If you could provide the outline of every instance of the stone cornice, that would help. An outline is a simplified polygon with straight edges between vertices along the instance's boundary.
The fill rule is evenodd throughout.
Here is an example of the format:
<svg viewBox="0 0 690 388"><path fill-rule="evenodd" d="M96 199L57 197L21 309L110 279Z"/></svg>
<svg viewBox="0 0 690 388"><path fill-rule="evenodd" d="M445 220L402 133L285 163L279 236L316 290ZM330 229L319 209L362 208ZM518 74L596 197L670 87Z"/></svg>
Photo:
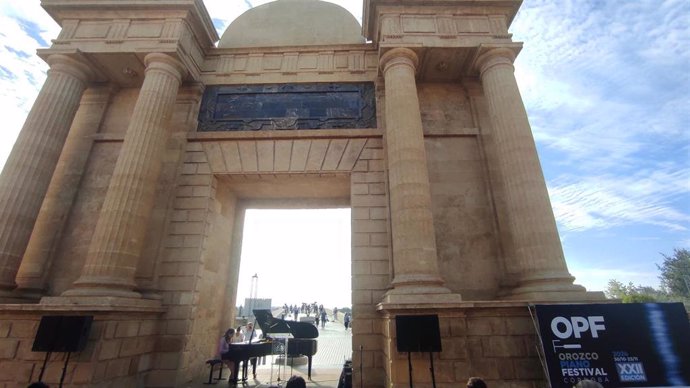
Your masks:
<svg viewBox="0 0 690 388"><path fill-rule="evenodd" d="M201 0L53 0L41 0L41 5L63 29L68 28L70 24L79 20L88 21L145 20L175 18L182 18L187 20L196 38L204 49L212 47L219 38L208 13Z"/></svg>
<svg viewBox="0 0 690 388"><path fill-rule="evenodd" d="M49 49L39 50L39 55L44 59L53 54L63 54L83 57L85 63L89 63L96 74L95 82L112 82L123 87L135 87L143 81L144 57L154 51L169 54L185 65L186 80L198 81L204 59L208 52L215 48L214 43L218 38L209 16L201 0L43 0L41 5L62 25L62 30Z"/></svg>
<svg viewBox="0 0 690 388"><path fill-rule="evenodd" d="M378 52L368 45L344 45L303 48L243 49L220 49L214 50L206 58L204 69L202 74L208 84L259 83L270 77L272 82L294 82L296 77L303 81L312 80L313 76L324 78L337 75L356 78L360 80L374 80L378 70Z"/></svg>
<svg viewBox="0 0 690 388"><path fill-rule="evenodd" d="M420 13L432 13L453 15L470 14L476 16L487 16L492 15L504 17L506 28L511 24L523 0L365 0L363 16L363 35L374 43L378 43L381 26L381 11L386 10L397 10L398 12L412 15Z"/></svg>

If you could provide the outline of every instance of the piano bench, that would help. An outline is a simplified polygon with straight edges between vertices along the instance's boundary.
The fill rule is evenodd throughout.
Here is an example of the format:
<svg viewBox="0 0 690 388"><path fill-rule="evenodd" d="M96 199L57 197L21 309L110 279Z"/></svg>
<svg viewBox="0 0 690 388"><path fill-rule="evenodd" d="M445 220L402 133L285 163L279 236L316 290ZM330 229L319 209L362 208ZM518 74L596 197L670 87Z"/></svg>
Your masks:
<svg viewBox="0 0 690 388"><path fill-rule="evenodd" d="M220 359L214 358L215 359L210 359L205 362L210 366L209 377L208 381L203 384L207 385L212 384L216 384L218 380L222 380L224 379L222 375L223 367L224 362ZM218 372L218 377L213 379L213 375L214 369L216 365L220 365ZM215 382L212 380L216 380Z"/></svg>

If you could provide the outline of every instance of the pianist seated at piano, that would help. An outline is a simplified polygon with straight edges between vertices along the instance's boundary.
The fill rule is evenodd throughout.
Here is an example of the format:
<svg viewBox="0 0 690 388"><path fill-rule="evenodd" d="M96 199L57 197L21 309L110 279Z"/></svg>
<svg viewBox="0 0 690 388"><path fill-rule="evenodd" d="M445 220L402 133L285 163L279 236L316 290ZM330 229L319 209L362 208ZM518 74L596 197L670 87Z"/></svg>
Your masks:
<svg viewBox="0 0 690 388"><path fill-rule="evenodd" d="M227 366L231 374L229 378L232 380L236 379L233 373L236 371L235 366L235 361L227 359L222 356L230 351L230 345L233 341L235 336L235 329L230 327L221 338L218 345L217 351L216 358L222 359L224 364Z"/></svg>
<svg viewBox="0 0 690 388"><path fill-rule="evenodd" d="M287 341L287 354L289 358L306 357L308 362L308 376L311 380L312 358L316 353L317 345L318 329L311 323L287 321L273 317L271 310L253 310L257 323L261 329L261 335L256 334L256 327L251 327L255 335L248 335L243 343L235 343L231 342L235 329L229 329L230 337L219 344L219 356L231 370L230 383L237 383L240 363L244 363L242 381L246 380L248 372L246 367L251 361L254 378L256 378L256 359L271 355L282 355L284 351L276 353L273 344L275 337L286 338L285 333L291 336Z"/></svg>

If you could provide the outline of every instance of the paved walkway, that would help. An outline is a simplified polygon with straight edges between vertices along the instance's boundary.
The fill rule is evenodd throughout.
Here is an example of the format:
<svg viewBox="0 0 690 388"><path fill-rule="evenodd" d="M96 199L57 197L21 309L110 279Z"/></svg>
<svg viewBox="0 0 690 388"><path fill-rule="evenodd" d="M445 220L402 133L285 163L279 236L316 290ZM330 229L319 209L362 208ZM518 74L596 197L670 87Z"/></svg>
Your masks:
<svg viewBox="0 0 690 388"><path fill-rule="evenodd" d="M281 365L271 364L272 359L277 360L278 356L267 356L266 365L257 365L257 380L249 378L244 387L265 388L278 385L282 387L287 379L292 375L301 375L307 382L307 387L336 388L342 371L345 360L351 359L352 353L352 339L351 330L346 331L342 322L327 322L324 329L319 326L319 332L317 353L313 356L312 373L312 381L308 380L306 356L291 367L289 359L287 369ZM208 370L203 375L198 377L196 383L189 385L194 388L209 387L203 384L208 378ZM227 375L227 369L223 374L226 380L218 381L217 386L228 386ZM239 383L237 387L243 387Z"/></svg>

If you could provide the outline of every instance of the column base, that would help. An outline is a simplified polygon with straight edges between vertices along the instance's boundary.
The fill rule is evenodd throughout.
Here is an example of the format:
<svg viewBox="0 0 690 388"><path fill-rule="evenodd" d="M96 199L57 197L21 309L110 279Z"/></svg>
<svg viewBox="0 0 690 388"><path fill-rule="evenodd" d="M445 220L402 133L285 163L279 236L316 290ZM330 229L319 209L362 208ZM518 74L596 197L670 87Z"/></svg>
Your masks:
<svg viewBox="0 0 690 388"><path fill-rule="evenodd" d="M88 288L74 288L66 291L61 294L61 296L68 297L116 297L137 299L141 299L143 297L140 293L129 290L122 289L104 288L86 287Z"/></svg>
<svg viewBox="0 0 690 388"><path fill-rule="evenodd" d="M151 291L140 290L141 296L144 299L158 300L162 300L163 299L162 295L157 292Z"/></svg>
<svg viewBox="0 0 690 388"><path fill-rule="evenodd" d="M162 306L161 300L156 300L137 298L131 298L111 296L68 296L46 297L41 298L40 305L61 306L99 306L103 308L158 308Z"/></svg>
<svg viewBox="0 0 690 388"><path fill-rule="evenodd" d="M600 301L606 299L604 293L599 291L594 292L588 291L582 286L573 283L575 278L567 273L540 273L525 277L519 280L517 286L501 294L502 298L509 300L546 301L552 302L559 301Z"/></svg>
<svg viewBox="0 0 690 388"><path fill-rule="evenodd" d="M0 290L0 304L26 304L37 303L37 300L35 299L26 298L15 290Z"/></svg>
<svg viewBox="0 0 690 388"><path fill-rule="evenodd" d="M109 276L83 276L73 284L72 288L62 293L61 296L68 297L113 297L124 298L141 299L142 295L140 293L133 291L136 285L133 281Z"/></svg>
<svg viewBox="0 0 690 388"><path fill-rule="evenodd" d="M22 300L22 303L38 303L42 297L46 295L45 290L41 289L18 288L13 291L13 295L18 299Z"/></svg>
<svg viewBox="0 0 690 388"><path fill-rule="evenodd" d="M402 286L397 286L385 293L379 305L403 305L426 306L439 306L451 304L456 304L462 301L461 294L452 293L449 289L439 285L406 285Z"/></svg>

